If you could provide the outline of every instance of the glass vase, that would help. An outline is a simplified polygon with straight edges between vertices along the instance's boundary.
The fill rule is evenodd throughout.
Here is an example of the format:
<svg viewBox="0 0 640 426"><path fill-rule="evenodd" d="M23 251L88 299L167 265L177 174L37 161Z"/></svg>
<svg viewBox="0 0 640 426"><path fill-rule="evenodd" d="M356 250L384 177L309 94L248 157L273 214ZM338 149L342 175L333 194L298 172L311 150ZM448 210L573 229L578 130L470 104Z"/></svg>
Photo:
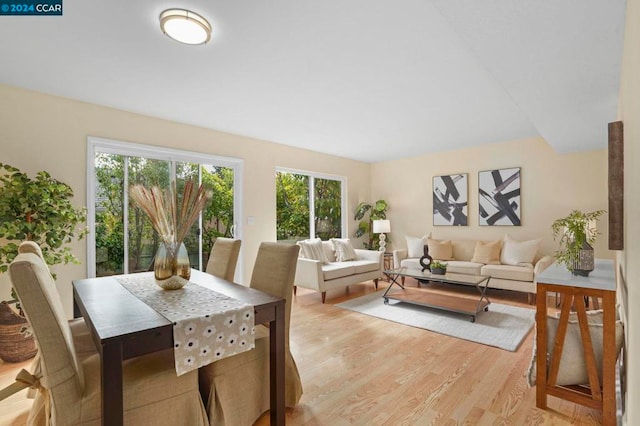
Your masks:
<svg viewBox="0 0 640 426"><path fill-rule="evenodd" d="M170 243L161 242L156 253L154 265L154 276L157 285L166 290L173 290L182 288L189 281L191 270L188 254L184 244Z"/></svg>

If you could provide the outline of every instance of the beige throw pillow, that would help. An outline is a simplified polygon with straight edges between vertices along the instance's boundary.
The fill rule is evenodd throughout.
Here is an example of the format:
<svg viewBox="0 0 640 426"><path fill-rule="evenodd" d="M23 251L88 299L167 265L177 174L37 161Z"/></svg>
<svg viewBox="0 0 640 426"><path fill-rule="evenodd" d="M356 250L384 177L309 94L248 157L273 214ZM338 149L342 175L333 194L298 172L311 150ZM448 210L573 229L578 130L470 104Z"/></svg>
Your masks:
<svg viewBox="0 0 640 426"><path fill-rule="evenodd" d="M430 234L419 238L417 237L406 236L407 248L407 256L410 258L421 258L424 254L424 247L427 243L427 239L430 238Z"/></svg>
<svg viewBox="0 0 640 426"><path fill-rule="evenodd" d="M473 256L471 260L472 262L486 264L500 264L500 257L502 245L502 241L500 240L488 242L478 241L477 240Z"/></svg>
<svg viewBox="0 0 640 426"><path fill-rule="evenodd" d="M434 259L439 260L453 260L453 250L451 240L438 240L429 238L427 241L429 251L429 255Z"/></svg>
<svg viewBox="0 0 640 426"><path fill-rule="evenodd" d="M326 265L328 263L328 259L327 259L323 249L322 242L320 238L315 239L311 239L305 240L298 242L301 247L304 257L310 259L319 261Z"/></svg>
<svg viewBox="0 0 640 426"><path fill-rule="evenodd" d="M517 241L513 239L507 234L504 239L504 244L502 248L500 259L502 264L518 266L532 265L539 246L542 239L529 240L527 241Z"/></svg>
<svg viewBox="0 0 640 426"><path fill-rule="evenodd" d="M336 261L341 262L345 261L356 260L357 256L355 251L349 239L342 239L333 238L331 241L333 245L335 251L336 257Z"/></svg>
<svg viewBox="0 0 640 426"><path fill-rule="evenodd" d="M570 313L556 384L561 386L570 385L580 385L589 383L579 325L576 313ZM587 311L587 320L592 341L596 365L601 385L602 381L603 337L603 314L601 309L597 311ZM547 316L547 349L549 353L553 350L559 322L559 317ZM615 321L615 351L617 358L622 347L624 336L623 321ZM534 339L533 353L527 379L529 387L536 385L536 347ZM549 367L549 358L546 363Z"/></svg>

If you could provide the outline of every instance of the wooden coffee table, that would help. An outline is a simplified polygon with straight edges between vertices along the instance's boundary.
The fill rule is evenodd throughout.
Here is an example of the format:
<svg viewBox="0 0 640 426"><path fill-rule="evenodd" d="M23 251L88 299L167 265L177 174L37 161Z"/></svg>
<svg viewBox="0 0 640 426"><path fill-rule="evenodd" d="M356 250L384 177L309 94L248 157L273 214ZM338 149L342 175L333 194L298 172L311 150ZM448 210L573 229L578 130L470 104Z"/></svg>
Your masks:
<svg viewBox="0 0 640 426"><path fill-rule="evenodd" d="M487 311L491 302L486 295L486 290L491 277L487 276L453 273L447 273L443 275L432 274L430 271L403 267L384 271L384 274L392 281L383 295L384 303L388 304L390 299L427 307L463 314L471 316L471 322L475 322L476 316L483 311ZM453 294L445 294L437 293L425 288L407 288L397 281L401 277L410 277L422 282L436 282L448 284L462 284L474 286L478 291L479 295L478 299L467 298ZM394 288L395 284L400 288Z"/></svg>

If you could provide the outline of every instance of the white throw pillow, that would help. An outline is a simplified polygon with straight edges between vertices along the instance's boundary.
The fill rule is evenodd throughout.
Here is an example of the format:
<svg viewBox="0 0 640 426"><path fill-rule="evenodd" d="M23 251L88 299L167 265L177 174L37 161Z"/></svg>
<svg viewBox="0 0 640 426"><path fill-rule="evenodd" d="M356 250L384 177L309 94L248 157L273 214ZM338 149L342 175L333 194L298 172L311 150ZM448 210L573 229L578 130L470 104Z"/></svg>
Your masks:
<svg viewBox="0 0 640 426"><path fill-rule="evenodd" d="M327 259L323 249L322 242L320 238L315 239L311 239L305 240L298 242L301 247L304 257L310 259L319 261L326 265L328 263L328 259Z"/></svg>
<svg viewBox="0 0 640 426"><path fill-rule="evenodd" d="M336 261L340 262L352 260L356 260L357 256L355 251L349 239L342 239L332 238L331 241L333 245L335 251L336 257Z"/></svg>
<svg viewBox="0 0 640 426"><path fill-rule="evenodd" d="M407 252L408 252L407 256L410 258L419 258L424 255L424 251L423 247L427 244L427 239L430 238L430 233L429 235L425 235L421 237L416 237L406 236L407 248Z"/></svg>
<svg viewBox="0 0 640 426"><path fill-rule="evenodd" d="M500 261L502 264L518 266L532 265L539 246L542 239L529 240L527 241L517 241L513 239L506 233L504 240L504 244L501 252Z"/></svg>

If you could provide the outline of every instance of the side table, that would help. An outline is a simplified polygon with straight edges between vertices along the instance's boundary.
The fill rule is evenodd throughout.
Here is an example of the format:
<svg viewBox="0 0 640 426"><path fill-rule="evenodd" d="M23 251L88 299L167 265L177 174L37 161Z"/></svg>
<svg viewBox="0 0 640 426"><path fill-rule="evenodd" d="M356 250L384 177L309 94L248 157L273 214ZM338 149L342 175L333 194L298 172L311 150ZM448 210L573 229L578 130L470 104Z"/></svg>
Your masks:
<svg viewBox="0 0 640 426"><path fill-rule="evenodd" d="M603 411L603 425L616 425L615 367L616 363L615 327L616 315L615 309L616 293L615 271L612 260L596 259L595 268L588 277L574 276L562 265L555 263L537 277L536 346L536 406L543 409L547 407L547 394ZM558 386L556 382L572 304L575 308L578 320L589 380L589 387L579 386ZM603 302L602 384L599 380L592 341L586 315L585 297L601 297ZM555 292L561 295L562 305L555 341L551 352L547 347L547 292ZM548 369L546 359L549 351L551 361Z"/></svg>
<svg viewBox="0 0 640 426"><path fill-rule="evenodd" d="M393 269L393 253L385 252L383 256L383 270L387 271ZM385 281L390 282L390 278L386 274L382 277Z"/></svg>

